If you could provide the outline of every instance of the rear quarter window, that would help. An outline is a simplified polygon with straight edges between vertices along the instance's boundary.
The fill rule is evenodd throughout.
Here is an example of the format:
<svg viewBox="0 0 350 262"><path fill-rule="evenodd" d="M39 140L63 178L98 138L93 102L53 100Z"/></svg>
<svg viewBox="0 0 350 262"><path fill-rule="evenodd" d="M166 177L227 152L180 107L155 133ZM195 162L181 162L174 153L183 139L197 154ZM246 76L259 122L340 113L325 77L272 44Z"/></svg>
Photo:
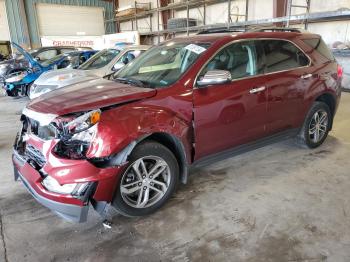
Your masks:
<svg viewBox="0 0 350 262"><path fill-rule="evenodd" d="M302 41L306 44L314 49L320 54L324 57L329 60L334 61L335 59L332 53L325 43L321 38L315 38L313 39L303 39Z"/></svg>

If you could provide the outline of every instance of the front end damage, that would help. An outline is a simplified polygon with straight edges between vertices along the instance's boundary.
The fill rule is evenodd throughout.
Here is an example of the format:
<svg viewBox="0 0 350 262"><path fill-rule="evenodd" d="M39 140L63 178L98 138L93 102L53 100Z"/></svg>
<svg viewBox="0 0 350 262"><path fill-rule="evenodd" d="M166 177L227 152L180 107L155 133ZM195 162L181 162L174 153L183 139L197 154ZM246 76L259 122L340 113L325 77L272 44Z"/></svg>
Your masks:
<svg viewBox="0 0 350 262"><path fill-rule="evenodd" d="M53 115L42 115L32 111L25 110L21 118L23 125L21 130L17 135L14 146L13 158L15 180L20 179L27 189L38 202L47 207L60 216L68 220L76 222L86 222L90 202L100 214L104 213L108 203L112 201L119 174L123 171L127 156L134 146L130 145L112 159L108 159L107 164L105 159L99 161L85 157L86 152L88 149L88 142L84 141L80 144L77 144L79 140L73 138L75 134L69 135L63 132L59 127L52 124L57 117Z"/></svg>

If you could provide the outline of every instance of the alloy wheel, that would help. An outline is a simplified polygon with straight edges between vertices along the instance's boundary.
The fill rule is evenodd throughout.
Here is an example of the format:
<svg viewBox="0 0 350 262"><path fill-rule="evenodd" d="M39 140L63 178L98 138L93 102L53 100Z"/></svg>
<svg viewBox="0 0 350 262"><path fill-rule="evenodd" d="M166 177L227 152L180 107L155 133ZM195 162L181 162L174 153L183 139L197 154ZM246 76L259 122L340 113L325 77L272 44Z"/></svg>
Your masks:
<svg viewBox="0 0 350 262"><path fill-rule="evenodd" d="M168 190L170 184L171 176L170 168L164 159L156 156L146 156L138 159L128 167L121 179L120 188L121 195L125 203L134 208L146 208L152 206L162 199Z"/></svg>
<svg viewBox="0 0 350 262"><path fill-rule="evenodd" d="M314 143L318 143L319 142L323 139L327 132L328 128L328 115L326 111L324 110L319 110L314 113L314 114L310 122L309 127L309 136L310 140Z"/></svg>

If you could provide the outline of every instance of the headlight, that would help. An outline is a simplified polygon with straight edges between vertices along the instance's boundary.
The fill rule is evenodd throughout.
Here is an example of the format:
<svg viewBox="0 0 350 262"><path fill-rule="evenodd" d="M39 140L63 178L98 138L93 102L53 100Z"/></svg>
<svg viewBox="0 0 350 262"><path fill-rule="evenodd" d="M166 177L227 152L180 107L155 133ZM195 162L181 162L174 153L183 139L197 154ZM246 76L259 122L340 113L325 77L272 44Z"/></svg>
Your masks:
<svg viewBox="0 0 350 262"><path fill-rule="evenodd" d="M42 184L48 191L61 194L81 195L84 193L87 188L89 184L88 182L86 183L76 183L66 184L60 185L57 180L52 177L48 175L42 182Z"/></svg>
<svg viewBox="0 0 350 262"><path fill-rule="evenodd" d="M64 125L64 131L65 131L71 134L76 134L80 132L84 131L88 129L99 122L100 121L101 111L99 110L95 110L86 113L69 122Z"/></svg>
<svg viewBox="0 0 350 262"><path fill-rule="evenodd" d="M18 75L7 78L5 81L9 83L17 82L21 81L24 77L28 75L28 73L26 72L22 72L18 74Z"/></svg>
<svg viewBox="0 0 350 262"><path fill-rule="evenodd" d="M83 114L73 120L63 124L63 128L61 136L61 139L54 148L54 152L59 156L66 158L73 159L84 159L89 148L91 143L95 136L97 131L97 124L100 120L101 110L95 110Z"/></svg>

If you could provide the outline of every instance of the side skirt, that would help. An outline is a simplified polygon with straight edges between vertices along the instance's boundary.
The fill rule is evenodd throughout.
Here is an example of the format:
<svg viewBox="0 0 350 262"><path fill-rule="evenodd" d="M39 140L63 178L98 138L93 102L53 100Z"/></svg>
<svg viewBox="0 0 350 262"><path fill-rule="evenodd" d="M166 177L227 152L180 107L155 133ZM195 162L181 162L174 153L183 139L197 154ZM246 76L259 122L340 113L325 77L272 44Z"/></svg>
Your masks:
<svg viewBox="0 0 350 262"><path fill-rule="evenodd" d="M249 143L245 144L217 153L204 157L196 161L191 165L191 169L206 166L228 158L236 156L262 147L288 139L296 136L300 129L296 127L295 129L291 129L281 132L275 134Z"/></svg>

